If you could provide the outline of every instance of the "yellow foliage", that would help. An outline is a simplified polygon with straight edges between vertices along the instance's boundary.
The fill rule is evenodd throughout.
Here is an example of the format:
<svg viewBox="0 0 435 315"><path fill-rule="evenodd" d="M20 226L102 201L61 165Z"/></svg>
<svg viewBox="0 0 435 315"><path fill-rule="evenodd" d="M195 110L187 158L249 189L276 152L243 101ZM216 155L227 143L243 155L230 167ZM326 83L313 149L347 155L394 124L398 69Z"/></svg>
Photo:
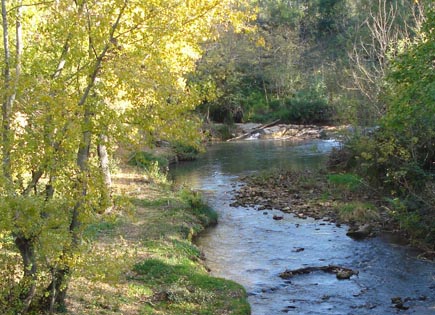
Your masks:
<svg viewBox="0 0 435 315"><path fill-rule="evenodd" d="M86 224L94 220L94 215L106 206L102 196L105 190L96 150L101 135L108 136L107 146L110 152L118 141L151 141L156 138L188 140L192 143L198 142L198 121L191 113L204 98L203 91L187 82L187 75L195 71L196 63L202 54L201 44L217 37L219 30L232 24L241 30L248 16L241 9L248 6L249 1L215 0L192 0L188 1L166 0L132 1L118 0L28 2L23 6L8 2L7 21L10 29L22 25L22 39L13 34L7 39L11 52L2 61L7 60L11 67L11 78L3 77L2 83L10 82L2 91L2 96L15 95L10 107L2 112L12 119L3 121L3 157L4 169L10 169L12 174L0 173L0 234L11 233L25 238L38 261L38 274L50 278L50 271L59 266L73 267L82 261L77 253L80 235ZM23 47L23 51L14 51L19 44ZM38 282L43 280L32 275Z"/></svg>

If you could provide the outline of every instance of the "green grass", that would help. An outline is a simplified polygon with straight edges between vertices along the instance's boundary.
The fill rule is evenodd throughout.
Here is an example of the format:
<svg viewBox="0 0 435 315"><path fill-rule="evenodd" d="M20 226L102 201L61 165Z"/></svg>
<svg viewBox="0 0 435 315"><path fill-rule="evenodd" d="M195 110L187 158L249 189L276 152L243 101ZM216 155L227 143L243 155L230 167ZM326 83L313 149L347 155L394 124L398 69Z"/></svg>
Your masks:
<svg viewBox="0 0 435 315"><path fill-rule="evenodd" d="M328 180L328 182L337 188L341 189L343 188L353 192L357 190L361 187L362 182L361 178L354 174L348 173L344 173L342 174L331 174L327 176Z"/></svg>
<svg viewBox="0 0 435 315"><path fill-rule="evenodd" d="M203 315L249 315L250 309L246 292L242 286L232 281L213 277L207 272L200 249L191 241L205 228L217 222L217 213L205 204L199 193L186 189L175 191L169 187L132 181L129 187L136 191L140 184L142 194L134 197L125 196L123 205L129 209L127 216L125 211L116 215L100 216L101 221L89 226L85 233L88 239L93 241L87 259L78 263L76 275L70 286L70 299L77 308L67 314L120 315L153 314L178 315L198 314Z"/></svg>
<svg viewBox="0 0 435 315"><path fill-rule="evenodd" d="M159 167L164 168L166 168L169 164L169 162L167 158L161 156L157 156L151 153L143 151L138 151L140 152L135 152L130 155L128 159L128 164L146 169L150 168L154 163L158 163Z"/></svg>
<svg viewBox="0 0 435 315"><path fill-rule="evenodd" d="M371 221L379 219L379 214L375 206L369 202L353 201L351 202L347 202L338 206L338 213L340 218L345 221L354 221L363 223L367 223Z"/></svg>
<svg viewBox="0 0 435 315"><path fill-rule="evenodd" d="M250 307L246 299L246 293L243 287L238 284L228 280L211 277L207 272L203 264L200 250L190 241L207 226L216 223L217 214L203 202L201 197L198 193L187 190L182 190L170 198L156 200L152 202L144 200L134 200L134 204L146 205L157 204L167 208L154 218L153 227L145 232L144 245L150 254L150 258L135 264L133 268L134 276L130 279L149 287L153 290L152 306L147 306L142 309L142 314L233 314L245 315L250 313Z"/></svg>
<svg viewBox="0 0 435 315"><path fill-rule="evenodd" d="M241 286L233 282L224 279L211 277L204 272L197 269L195 265L180 261L171 264L160 259L149 259L136 265L134 269L137 274L136 280L140 280L155 287L160 287L158 294L159 298L156 302L155 307L158 311L165 310L164 314L178 314L182 315L187 314L250 314L250 308L245 299L245 291Z"/></svg>
<svg viewBox="0 0 435 315"><path fill-rule="evenodd" d="M114 216L102 216L100 220L90 224L86 226L86 228L83 234L84 238L89 239L94 239L100 235L103 234L109 234L114 233L116 227L120 225L122 220L118 217Z"/></svg>

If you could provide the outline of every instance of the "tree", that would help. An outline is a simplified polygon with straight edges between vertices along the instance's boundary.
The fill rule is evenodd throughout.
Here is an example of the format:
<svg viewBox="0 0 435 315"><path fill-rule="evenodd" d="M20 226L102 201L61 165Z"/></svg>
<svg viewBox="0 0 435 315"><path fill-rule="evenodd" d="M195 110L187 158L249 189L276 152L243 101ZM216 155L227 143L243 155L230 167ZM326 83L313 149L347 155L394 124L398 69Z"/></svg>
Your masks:
<svg viewBox="0 0 435 315"><path fill-rule="evenodd" d="M421 28L417 30L413 39L406 39L398 43L397 54L389 63L382 92L384 96L385 106L385 114L379 121L379 129L370 137L360 137L348 146L354 151L357 168L372 183L384 191L390 199L391 214L395 216L403 228L409 232L414 238L425 241L429 246L434 245L435 235L434 216L435 202L434 193L435 155L435 109L433 102L435 91L434 83L435 37L433 31L435 27L435 13L432 6L427 12Z"/></svg>
<svg viewBox="0 0 435 315"><path fill-rule="evenodd" d="M110 150L118 140L133 139L150 141L155 137L189 139L193 142L197 134L195 118L190 114L203 98L198 90L186 83L185 75L195 70L195 63L202 53L200 43L217 36L216 24L226 28L231 22L237 27L244 18L242 1L237 6L231 1L130 1L126 0L29 2L24 5L19 1L8 3L2 0L3 39L2 138L2 161L0 209L0 245L7 249L7 254L1 256L8 285L0 291L0 307L10 313L26 313L33 308L52 312L63 305L68 285L68 279L79 256L81 245L81 234L86 224L103 205L101 199L107 180L98 180L107 164L105 158L98 162L97 148L100 144L100 156L104 156L101 145L105 145ZM18 257L20 257L19 277L5 271L15 269ZM10 26L17 28L16 36L10 36Z"/></svg>
<svg viewBox="0 0 435 315"><path fill-rule="evenodd" d="M349 54L350 59L353 64L352 72L353 82L356 89L363 95L366 100L365 105L368 106L362 115L369 118L367 122L372 122L382 117L385 113L385 104L381 98L381 94L384 88L384 83L391 59L394 58L402 41L412 37L416 30L420 27L424 17L424 7L422 3L414 3L399 1L378 0L375 5L371 4L366 9L369 13L358 28L355 41L352 49Z"/></svg>

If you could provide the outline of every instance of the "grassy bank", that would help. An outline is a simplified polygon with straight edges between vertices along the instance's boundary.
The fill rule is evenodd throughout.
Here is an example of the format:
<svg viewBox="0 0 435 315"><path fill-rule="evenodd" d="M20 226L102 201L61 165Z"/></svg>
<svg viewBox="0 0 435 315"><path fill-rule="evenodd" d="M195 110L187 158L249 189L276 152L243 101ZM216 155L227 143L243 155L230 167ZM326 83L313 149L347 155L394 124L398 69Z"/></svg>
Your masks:
<svg viewBox="0 0 435 315"><path fill-rule="evenodd" d="M68 304L68 314L120 314L124 315L137 314L249 314L250 310L245 291L241 286L231 281L212 277L208 273L199 250L191 240L209 225L217 223L216 213L204 204L198 194L187 190L173 191L167 182L151 183L133 168L128 168L115 177L115 185L118 206L111 213L101 217L98 223L92 225L86 232L89 243L89 255L85 255L86 259L79 264L70 285Z"/></svg>

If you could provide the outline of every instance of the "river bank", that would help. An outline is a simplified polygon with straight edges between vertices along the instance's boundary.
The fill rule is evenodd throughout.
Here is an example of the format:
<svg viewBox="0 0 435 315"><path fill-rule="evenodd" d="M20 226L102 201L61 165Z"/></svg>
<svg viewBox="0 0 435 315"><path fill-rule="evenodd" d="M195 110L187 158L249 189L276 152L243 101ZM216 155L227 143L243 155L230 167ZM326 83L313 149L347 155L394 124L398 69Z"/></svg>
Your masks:
<svg viewBox="0 0 435 315"><path fill-rule="evenodd" d="M79 262L70 285L68 301L68 314L121 315L144 314L232 314L245 315L251 313L244 288L234 282L209 276L201 252L191 241L208 226L216 224L216 213L203 203L200 195L188 190L174 190L172 186L162 178L157 178L153 181L136 168L124 166L114 177L114 186L115 206L111 213L103 215L85 231L89 253L83 261Z"/></svg>
<svg viewBox="0 0 435 315"><path fill-rule="evenodd" d="M378 237L368 238L356 241L346 236L347 226L323 220L316 220L308 216L304 218L277 210L260 210L256 207L230 207L234 200L234 194L242 184L239 180L254 174L263 175L275 168L297 171L309 169L314 173L323 166L333 148L339 146L337 142L329 140L313 140L300 142L262 140L255 141L220 142L210 146L207 151L195 161L178 165L172 169L173 175L179 185L187 184L202 191L207 201L219 214L219 224L203 233L196 243L204 253L212 275L233 280L241 284L246 288L253 315L276 314L314 315L325 314L393 314L399 310L401 299L403 308L409 308L406 314L430 314L434 311L433 288L433 263L415 257L419 254L408 246L403 246ZM352 270L354 275L349 278L342 277L341 271ZM296 275L290 279L284 279L280 276L290 272ZM331 178L334 184L341 184L343 178ZM355 178L345 178L347 183L353 183ZM342 189L337 187L337 194Z"/></svg>
<svg viewBox="0 0 435 315"><path fill-rule="evenodd" d="M431 260L435 260L435 249L432 244L428 244L413 235L413 231L404 228L398 214L393 205L387 201L393 199L377 189L369 186L362 178L346 172L341 173L339 169L332 171L325 171L315 174L309 171L303 174L291 174L284 170L285 175L280 171L242 179L246 182L246 186L236 193L236 200L234 206L248 206L255 207L261 210L276 209L302 217L312 217L318 220L326 218L340 225L345 224L349 226L348 236L359 239L382 234L398 240L402 243L409 243L424 251L422 256ZM226 141L274 140L301 143L318 139L327 139L345 141L355 132L355 128L350 126L327 126L282 124L278 121L263 125L256 123L235 124L230 126L216 124L208 127L211 133L217 136L216 140L223 136L227 135ZM359 129L362 134L371 134L374 128ZM313 188L306 182L316 183ZM300 178L304 179L301 184Z"/></svg>
<svg viewBox="0 0 435 315"><path fill-rule="evenodd" d="M349 126L332 126L284 124L279 123L279 120L268 124L250 123L236 123L231 125L214 123L203 126L205 131L209 134L209 140L214 141L256 140L282 140L297 141L313 139L328 139L333 138L337 139L347 132L348 132Z"/></svg>
<svg viewBox="0 0 435 315"><path fill-rule="evenodd" d="M364 183L362 179L352 174L332 173L324 169L316 171L304 170L300 171L280 170L275 170L256 175L240 178L244 185L238 189L233 191L235 199L231 206L236 207L253 207L267 215L269 211L273 209L292 214L301 219L312 218L333 223L340 227L345 224L348 228L347 235L357 240L380 235L389 235L393 239L403 244L412 244L420 249L422 258L434 260L435 254L429 243L425 244L414 239L401 228L400 224L394 217L394 212L388 208L384 196ZM279 220L283 218L276 214L272 219Z"/></svg>

